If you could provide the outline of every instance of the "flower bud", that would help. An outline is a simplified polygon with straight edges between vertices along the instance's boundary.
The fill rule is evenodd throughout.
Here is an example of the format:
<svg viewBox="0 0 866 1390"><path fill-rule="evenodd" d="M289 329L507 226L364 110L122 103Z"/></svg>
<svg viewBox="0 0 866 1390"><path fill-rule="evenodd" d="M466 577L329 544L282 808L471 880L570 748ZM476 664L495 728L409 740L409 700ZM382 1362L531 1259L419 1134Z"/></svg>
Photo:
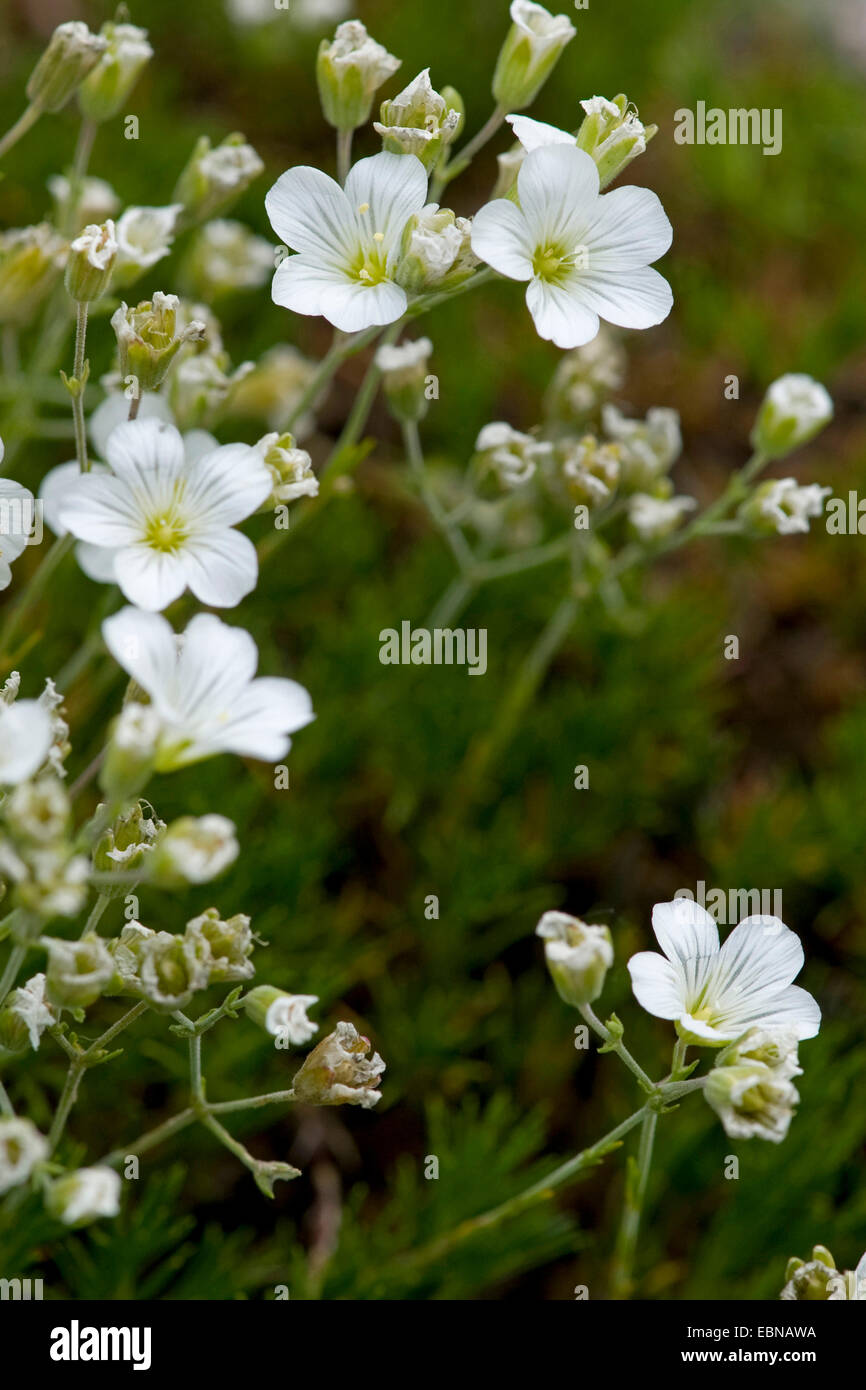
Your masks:
<svg viewBox="0 0 866 1390"><path fill-rule="evenodd" d="M614 955L610 930L605 926L585 924L582 920L558 911L547 911L541 918L536 928L536 934L544 940L546 962L557 991L565 1003L577 1008L595 1000L602 991L607 972L613 963Z"/></svg>
<svg viewBox="0 0 866 1390"><path fill-rule="evenodd" d="M138 984L141 995L156 1011L169 1013L184 1008L195 992L208 986L210 972L210 950L202 936L181 936L158 930L137 942L135 949L139 952L138 969Z"/></svg>
<svg viewBox="0 0 866 1390"><path fill-rule="evenodd" d="M76 1170L66 1174L51 1183L46 1194L46 1207L50 1214L70 1227L81 1227L96 1219L115 1216L119 1213L121 1182L120 1176L112 1169L102 1165Z"/></svg>
<svg viewBox="0 0 866 1390"><path fill-rule="evenodd" d="M678 526L683 516L697 506L696 499L684 495L665 498L642 493L636 493L629 498L628 507L628 519L631 529L641 541L657 541L670 535Z"/></svg>
<svg viewBox="0 0 866 1390"><path fill-rule="evenodd" d="M316 496L319 491L319 482L313 470L311 456L304 450L296 447L292 433L279 434L273 432L262 437L255 446L271 474L274 485L272 493L263 505L262 510L270 510L276 505L295 500L303 496Z"/></svg>
<svg viewBox="0 0 866 1390"><path fill-rule="evenodd" d="M56 283L65 264L68 247L66 242L46 221L34 226L0 233L0 324L10 323L25 327L34 318L42 302Z"/></svg>
<svg viewBox="0 0 866 1390"><path fill-rule="evenodd" d="M214 149L206 136L200 138L176 185L172 201L183 205L185 224L202 222L227 209L264 170L264 164L256 152L240 133L233 133Z"/></svg>
<svg viewBox="0 0 866 1390"><path fill-rule="evenodd" d="M398 421L419 421L426 413L425 385L432 344L428 337L402 343L398 346L386 345L379 348L375 355L376 366L382 372L384 390L392 413Z"/></svg>
<svg viewBox="0 0 866 1390"><path fill-rule="evenodd" d="M299 995L289 993L272 986L257 986L244 997L243 1004L248 1016L253 1022L271 1035L294 1045L301 1045L310 1040L318 1029L318 1025L307 1018L306 1011L319 1000L317 996Z"/></svg>
<svg viewBox="0 0 866 1390"><path fill-rule="evenodd" d="M335 1029L309 1053L293 1080L293 1090L298 1101L319 1105L357 1104L370 1109L382 1097L378 1087L386 1066L377 1052L368 1060L366 1056L372 1044L360 1034L350 1022L338 1022Z"/></svg>
<svg viewBox="0 0 866 1390"><path fill-rule="evenodd" d="M44 112L55 112L61 109L97 63L107 47L106 39L91 33L87 25L80 21L70 21L60 25L55 29L28 82L26 90L29 101Z"/></svg>
<svg viewBox="0 0 866 1390"><path fill-rule="evenodd" d="M798 1058L798 1039L796 1031L782 1027L754 1027L719 1053L716 1058L716 1065L747 1065L752 1062L759 1062L769 1067L773 1072L787 1080L802 1074Z"/></svg>
<svg viewBox="0 0 866 1390"><path fill-rule="evenodd" d="M177 332L176 317L179 301L176 295L155 292L152 301L144 301L132 310L123 302L110 320L117 339L122 377L133 376L137 379L140 391L155 390L164 379L175 356L184 342L203 339L205 332L205 323L194 319L182 332Z"/></svg>
<svg viewBox="0 0 866 1390"><path fill-rule="evenodd" d="M157 756L161 725L159 717L153 708L133 701L126 705L113 723L105 759L100 775L100 784L112 799L123 800L137 795L147 783L154 769Z"/></svg>
<svg viewBox="0 0 866 1390"><path fill-rule="evenodd" d="M560 479L571 500L585 505L591 509L601 506L610 500L617 487L620 475L620 446L613 444L601 444L593 435L587 435L579 440L566 440L558 445L556 451Z"/></svg>
<svg viewBox="0 0 866 1390"><path fill-rule="evenodd" d="M512 0L510 11L512 23L497 60L492 89L494 97L499 107L505 110L518 111L530 105L552 71L563 49L576 33L574 27L565 15L551 15L544 7L529 0Z"/></svg>
<svg viewBox="0 0 866 1390"><path fill-rule="evenodd" d="M114 965L114 979L110 988L105 991L108 995L116 993L139 996L142 992L140 972L146 942L155 936L155 932L136 921L131 921L125 925L119 937L111 939L108 943L108 949Z"/></svg>
<svg viewBox="0 0 866 1390"><path fill-rule="evenodd" d="M832 493L832 489L814 484L800 486L794 478L768 480L758 486L750 498L740 507L738 514L750 531L760 535L778 534L785 535L809 532L809 520L823 515L825 497Z"/></svg>
<svg viewBox="0 0 866 1390"><path fill-rule="evenodd" d="M756 1062L715 1066L708 1075L703 1093L706 1100L719 1116L726 1132L732 1138L759 1137L779 1144L786 1136L799 1096L791 1081L764 1063Z"/></svg>
<svg viewBox="0 0 866 1390"><path fill-rule="evenodd" d="M91 224L99 224L116 215L122 203L110 184L101 178L87 177L81 181L75 210L77 222L74 230L78 231ZM71 190L70 181L65 175L52 175L46 183L56 206L55 221L62 227L66 222Z"/></svg>
<svg viewBox="0 0 866 1390"><path fill-rule="evenodd" d="M151 880L163 887L180 887L188 883L206 883L215 878L236 859L239 851L234 824L227 818L217 814L210 814L202 817L184 816L171 823L163 835L151 863Z"/></svg>
<svg viewBox="0 0 866 1390"><path fill-rule="evenodd" d="M423 70L402 92L392 99L383 101L380 110L380 121L374 122L374 130L383 137L383 150L400 154L407 153L416 155L428 171L438 163L443 153L456 137L462 123L464 108L449 106L444 94L439 94L431 87L429 68Z"/></svg>
<svg viewBox="0 0 866 1390"><path fill-rule="evenodd" d="M644 151L658 129L656 125L645 126L640 120L636 109L630 108L626 94L620 94L611 101L595 96L580 103L586 115L578 133L576 144L593 158L598 168L600 188L604 189L635 158Z"/></svg>
<svg viewBox="0 0 866 1390"><path fill-rule="evenodd" d="M250 928L250 918L243 914L237 914L224 921L216 908L210 908L198 917L188 922L185 935L193 944L201 959L209 961L209 978L211 983L228 982L249 979L255 972L253 964L249 958L254 948L255 938Z"/></svg>
<svg viewBox="0 0 866 1390"><path fill-rule="evenodd" d="M492 200L512 195L516 198L516 188L518 174L526 156L526 151L518 140L510 149L497 155L497 161L498 175L491 194Z"/></svg>
<svg viewBox="0 0 866 1390"><path fill-rule="evenodd" d="M512 489L525 484L534 476L538 462L550 456L552 449L551 444L515 430L505 422L497 421L484 426L478 435L475 446L482 469L495 474L502 487Z"/></svg>
<svg viewBox="0 0 866 1390"><path fill-rule="evenodd" d="M89 862L84 855L73 853L70 847L64 844L53 844L42 847L28 847L26 851L26 864L20 861L18 865L3 864L3 873L17 883L14 898L16 905L47 920L57 916L77 917L86 899Z"/></svg>
<svg viewBox="0 0 866 1390"><path fill-rule="evenodd" d="M100 892L112 897L125 895L128 890L128 874L146 874L153 864L153 853L165 829L165 823L158 819L153 812L146 814L143 803L137 800L132 807L121 814L103 835L93 853L93 868L104 874L114 873L127 881L116 885L100 884Z"/></svg>
<svg viewBox="0 0 866 1390"><path fill-rule="evenodd" d="M46 976L41 973L34 976L19 988L11 992L0 1012L0 1055L4 1051L14 1054L27 1050L28 1046L38 1051L42 1033L57 1022L56 1016L45 998Z"/></svg>
<svg viewBox="0 0 866 1390"><path fill-rule="evenodd" d="M395 273L396 281L410 293L419 293L436 288L452 287L467 279L479 262L471 249L471 221L435 204L429 204L408 219L402 235L401 254Z"/></svg>
<svg viewBox="0 0 866 1390"><path fill-rule="evenodd" d="M22 1118L0 1118L0 1195L29 1178L35 1166L48 1157L49 1150L46 1140L29 1120Z"/></svg>
<svg viewBox="0 0 866 1390"><path fill-rule="evenodd" d="M626 375L626 356L621 344L603 327L591 342L561 357L545 399L545 407L549 418L566 423L581 423L597 411L608 396L621 389Z"/></svg>
<svg viewBox="0 0 866 1390"><path fill-rule="evenodd" d="M833 417L833 401L824 386L805 374L787 374L773 382L766 393L751 436L753 447L770 458L782 457L811 440Z"/></svg>
<svg viewBox="0 0 866 1390"><path fill-rule="evenodd" d="M618 408L611 404L605 404L602 413L604 430L613 440L623 446L621 458L623 485L630 491L652 491L652 485L667 474L681 452L682 444L678 413L670 408L661 407L649 409L645 421L627 419Z"/></svg>
<svg viewBox="0 0 866 1390"><path fill-rule="evenodd" d="M146 30L131 24L107 21L101 28L100 35L106 42L106 48L80 87L78 93L79 106L85 118L98 122L105 122L121 110L141 71L153 55Z"/></svg>
<svg viewBox="0 0 866 1390"><path fill-rule="evenodd" d="M48 952L48 962L46 970L46 989L48 997L53 1004L71 1008L85 1008L92 1004L103 994L114 978L114 965L106 943L92 931L79 940L71 941L55 938L41 938L40 943Z"/></svg>
<svg viewBox="0 0 866 1390"><path fill-rule="evenodd" d="M837 1270L833 1256L824 1246L816 1245L812 1252L812 1260L805 1262L795 1257L789 1260L786 1272L786 1283L780 1295L782 1301L842 1301L848 1298L845 1275Z"/></svg>
<svg viewBox="0 0 866 1390"><path fill-rule="evenodd" d="M76 303L92 302L100 297L108 287L117 253L118 247L115 237L115 223L110 219L100 226L90 224L72 241L66 266L65 283L67 291Z"/></svg>
<svg viewBox="0 0 866 1390"><path fill-rule="evenodd" d="M216 219L205 224L198 232L183 265L181 276L192 295L208 301L228 293L259 288L272 277L275 267L275 250L271 243L256 235L240 222L226 219Z"/></svg>
<svg viewBox="0 0 866 1390"><path fill-rule="evenodd" d="M180 214L183 210L181 203L173 203L163 207L129 206L115 224L118 248L113 281L115 289L126 287L138 279L145 271L170 254Z"/></svg>
<svg viewBox="0 0 866 1390"><path fill-rule="evenodd" d="M369 36L361 21L351 20L338 25L333 40L322 40L318 50L316 72L319 93L325 120L339 131L348 132L366 123L370 116L374 94L400 66L400 61Z"/></svg>
<svg viewBox="0 0 866 1390"><path fill-rule="evenodd" d="M70 818L70 807L69 798L61 782L53 776L43 776L35 781L21 783L9 794L3 808L3 815L11 831L17 840L46 846L62 839L68 829Z"/></svg>

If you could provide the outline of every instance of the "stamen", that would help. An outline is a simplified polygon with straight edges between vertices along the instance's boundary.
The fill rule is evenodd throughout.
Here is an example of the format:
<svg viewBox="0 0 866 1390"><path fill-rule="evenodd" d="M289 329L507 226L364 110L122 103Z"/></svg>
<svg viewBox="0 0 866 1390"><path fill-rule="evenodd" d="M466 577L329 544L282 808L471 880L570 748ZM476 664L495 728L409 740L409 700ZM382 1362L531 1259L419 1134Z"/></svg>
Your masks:
<svg viewBox="0 0 866 1390"><path fill-rule="evenodd" d="M358 212L363 215L369 211L370 206L368 202L364 202L358 206Z"/></svg>

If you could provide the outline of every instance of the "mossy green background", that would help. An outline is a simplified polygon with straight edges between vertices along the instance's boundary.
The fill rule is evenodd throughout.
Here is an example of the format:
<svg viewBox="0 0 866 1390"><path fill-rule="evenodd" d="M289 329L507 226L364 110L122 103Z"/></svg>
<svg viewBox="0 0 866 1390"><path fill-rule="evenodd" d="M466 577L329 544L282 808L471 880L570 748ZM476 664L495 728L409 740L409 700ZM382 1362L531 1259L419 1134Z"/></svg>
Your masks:
<svg viewBox="0 0 866 1390"><path fill-rule="evenodd" d="M866 661L866 538L826 535L690 548L630 589L626 618L588 605L519 730L469 807L454 804L461 761L488 726L564 582L547 568L483 590L463 622L488 629L489 673L379 665L379 630L424 619L451 578L450 557L409 492L396 431L379 405L367 430L377 441L348 496L337 497L264 568L257 592L229 617L255 633L263 671L295 676L312 692L318 721L294 741L290 792L275 791L270 767L220 759L155 783L151 796L162 817L219 810L236 821L244 854L219 883L178 896L141 890L142 920L174 930L211 903L251 914L262 937L258 978L319 996L321 1024L353 1018L388 1061L379 1108L255 1114L232 1124L258 1155L295 1160L306 1174L267 1202L233 1158L197 1130L147 1157L117 1221L59 1241L34 1211L1 1228L4 1273L41 1272L48 1297L262 1299L286 1283L293 1298L571 1298L577 1284L604 1298L624 1177L620 1155L551 1203L419 1270L407 1255L522 1187L620 1121L635 1104L634 1085L615 1059L574 1050L574 1017L553 993L532 930L541 911L554 905L610 922L617 960L598 1010L620 1014L630 1046L654 1075L666 1071L671 1028L643 1014L630 996L625 960L651 945L650 906L694 884L782 890L785 921L803 936L808 965L800 981L820 998L826 1020L819 1039L802 1046L801 1109L783 1146L733 1142L695 1096L661 1124L640 1251L637 1298L774 1298L788 1257L823 1242L850 1268L866 1247L864 1020L866 1013ZM725 0L595 0L573 15L579 32L531 114L564 126L576 125L580 97L624 91L661 131L631 173L660 194L676 233L662 268L675 289L674 313L661 328L627 337L631 371L620 401L636 413L664 404L682 413L685 446L677 486L709 501L747 454L749 428L765 385L784 370L808 371L826 383L837 405L834 424L783 472L866 496L864 306L866 275L866 34L859 50L842 26L857 6ZM100 133L91 166L129 202L163 204L196 137L244 130L268 169L234 213L267 236L262 196L275 175L298 161L332 168L332 139L319 114L312 71L317 37L292 30L290 11L262 30L236 30L216 2L149 0L130 15L149 28L157 55L128 106L140 117L140 140L125 142L119 118ZM501 284L436 311L427 321L441 393L423 428L433 465L463 468L480 425L496 417L530 428L559 354L534 336L518 287ZM508 14L504 0L440 0L435 6L380 0L356 12L404 63L389 93L423 67L464 94L470 132L487 117L491 73ZM155 1021L129 1036L123 1058L87 1077L67 1140L91 1160L185 1104L184 1046ZM28 696L76 652L104 596L69 565L38 615L21 667ZM77 131L73 109L45 121L7 158L0 196L3 225L23 225L47 214L46 177L69 163ZM223 1099L287 1085L292 1062L242 1019L223 1023L205 1040L208 1092ZM674 111L697 104L782 108L783 152L674 144ZM274 308L266 288L217 309L234 363L287 339L318 356L328 344L327 326ZM97 751L124 684L108 661L66 689L75 775ZM15 118L39 41L36 7L4 6L0 109L4 129ZM7 1081L15 1100L44 1126L62 1081L63 1060L49 1042ZM321 460L350 407L364 363L352 361L329 396L311 450ZM488 193L495 167L490 150L453 189L456 211L470 213ZM33 438L19 456L21 480L33 486L72 446ZM96 375L110 366L109 332L95 320L88 344ZM172 259L141 282L140 295L172 288ZM318 1257L339 1206L343 1228L329 1261ZM93 5L54 14L100 23L110 10ZM590 790L573 789L574 765L590 766ZM30 551L16 567L13 594L37 556ZM726 635L739 636L739 660L722 658ZM439 895L439 920L424 919L426 895ZM726 1155L739 1157L739 1180L724 1178ZM376 137L362 131L355 153L373 153ZM439 1158L439 1180L424 1178L426 1156ZM740 378L739 400L724 397L728 375ZM120 929L119 907L102 919L105 931Z"/></svg>

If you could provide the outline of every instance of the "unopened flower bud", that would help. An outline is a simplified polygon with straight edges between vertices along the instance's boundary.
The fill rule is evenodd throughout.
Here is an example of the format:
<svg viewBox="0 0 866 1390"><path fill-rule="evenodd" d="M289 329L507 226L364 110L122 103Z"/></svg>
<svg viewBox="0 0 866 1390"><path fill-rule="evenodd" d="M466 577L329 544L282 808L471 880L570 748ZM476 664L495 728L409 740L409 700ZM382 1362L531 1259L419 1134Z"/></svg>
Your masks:
<svg viewBox="0 0 866 1390"><path fill-rule="evenodd" d="M731 1139L758 1137L777 1143L785 1139L799 1096L793 1084L778 1071L761 1062L715 1066L708 1075L703 1093L706 1100L719 1116L726 1132Z"/></svg>
<svg viewBox="0 0 866 1390"><path fill-rule="evenodd" d="M751 496L740 508L738 514L749 530L759 535L779 534L784 535L807 533L810 528L810 519L819 517L823 514L825 498L832 493L832 489L815 484L799 485L795 478L790 478L768 480L759 485Z"/></svg>
<svg viewBox="0 0 866 1390"><path fill-rule="evenodd" d="M81 1169L65 1174L51 1183L46 1194L46 1207L50 1214L70 1227L81 1227L99 1218L116 1216L119 1211L121 1183L120 1176L113 1169L101 1165Z"/></svg>
<svg viewBox="0 0 866 1390"><path fill-rule="evenodd" d="M226 920L221 919L217 908L209 908L204 913L188 922L185 935L194 945L202 960L207 960L209 964L209 978L211 983L228 982L249 979L256 971L250 958L255 944L255 938L250 928L250 918L243 914L237 914Z"/></svg>
<svg viewBox="0 0 866 1390"><path fill-rule="evenodd" d="M802 1074L798 1059L798 1037L795 1030L782 1027L752 1027L740 1038L721 1051L716 1058L716 1065L738 1065L759 1062L767 1066L778 1075L787 1080Z"/></svg>
<svg viewBox="0 0 866 1390"><path fill-rule="evenodd" d="M101 226L89 225L72 241L66 266L65 283L67 291L76 303L92 302L100 297L108 287L118 248L115 236L115 223L109 219Z"/></svg>
<svg viewBox="0 0 866 1390"><path fill-rule="evenodd" d="M239 851L234 824L223 815L209 814L202 817L184 816L171 823L161 838L150 867L152 880L163 887L180 887L187 883L206 883L215 878L236 859Z"/></svg>
<svg viewBox="0 0 866 1390"><path fill-rule="evenodd" d="M117 339L122 377L133 376L137 379L140 391L155 390L164 379L180 347L187 341L204 339L206 324L195 319L178 333L176 319L179 301L176 295L155 292L152 301L144 301L132 310L123 302L110 320Z"/></svg>
<svg viewBox="0 0 866 1390"><path fill-rule="evenodd" d="M154 936L155 932L135 920L125 924L119 937L111 939L107 944L114 966L114 978L110 987L105 991L109 994L116 993L141 995L141 984L140 971L146 942Z"/></svg>
<svg viewBox="0 0 866 1390"><path fill-rule="evenodd" d="M272 986L263 985L255 988L244 997L244 1008L252 1021L271 1035L294 1045L301 1045L310 1040L318 1029L318 1025L307 1017L307 1010L318 1001L318 997L289 993Z"/></svg>
<svg viewBox="0 0 866 1390"><path fill-rule="evenodd" d="M48 1145L45 1139L29 1120L22 1118L0 1118L0 1195L27 1180L36 1166L48 1157Z"/></svg>
<svg viewBox="0 0 866 1390"><path fill-rule="evenodd" d="M47 950L46 987L48 997L52 1004L73 1008L85 1008L92 1004L103 994L114 978L114 965L106 943L93 932L89 932L78 941L69 941L57 938L41 938L40 944Z"/></svg>
<svg viewBox="0 0 866 1390"><path fill-rule="evenodd" d="M92 33L86 24L80 21L71 21L59 25L54 31L27 84L27 98L44 112L56 112L62 108L101 58L107 47L106 39Z"/></svg>
<svg viewBox="0 0 866 1390"><path fill-rule="evenodd" d="M544 940L546 962L557 991L565 1003L577 1008L595 1000L602 991L607 973L613 963L614 954L610 930L605 926L587 924L579 919L559 911L547 911L541 918L536 928L536 934Z"/></svg>
<svg viewBox="0 0 866 1390"><path fill-rule="evenodd" d="M497 421L484 426L478 435L475 446L482 469L494 473L502 487L510 490L527 482L534 476L539 461L549 457L553 451L551 444L515 430L505 422Z"/></svg>
<svg viewBox="0 0 866 1390"><path fill-rule="evenodd" d="M320 98L325 119L338 130L348 132L366 123L370 116L375 92L400 66L400 61L369 36L361 21L351 20L338 25L333 40L322 40L318 50L316 72Z"/></svg>
<svg viewBox="0 0 866 1390"><path fill-rule="evenodd" d="M382 374L384 390L393 416L400 421L418 421L425 415L427 408L425 389L429 359L432 352L432 342L427 338L422 338L395 346L386 344L378 349L375 355L375 363Z"/></svg>
<svg viewBox="0 0 866 1390"><path fill-rule="evenodd" d="M809 441L833 418L833 404L830 395L822 385L806 374L787 374L773 382L766 393L751 436L753 447L770 458L782 457Z"/></svg>
<svg viewBox="0 0 866 1390"><path fill-rule="evenodd" d="M214 149L206 136L200 138L175 187L172 201L183 205L185 224L202 222L227 209L264 170L263 161L241 133L233 133Z"/></svg>
<svg viewBox="0 0 866 1390"><path fill-rule="evenodd" d="M380 120L374 123L374 128L383 138L383 149L399 154L408 153L416 155L428 171L438 163L443 153L456 137L462 123L462 107L449 106L444 93L439 95L432 87L428 69L423 70L405 89L392 99L383 101L380 110Z"/></svg>
<svg viewBox="0 0 866 1390"><path fill-rule="evenodd" d="M429 204L408 219L402 235L401 254L395 273L396 281L411 293L419 293L436 288L452 287L466 280L480 262L471 249L471 221L435 204Z"/></svg>
<svg viewBox="0 0 866 1390"><path fill-rule="evenodd" d="M298 1101L319 1105L357 1104L370 1109L382 1096L377 1088L385 1069L383 1059L376 1052L369 1060L366 1055L371 1047L370 1041L361 1035L350 1022L338 1022L334 1031L319 1043L308 1055L293 1080L293 1089Z"/></svg>
<svg viewBox="0 0 866 1390"><path fill-rule="evenodd" d="M812 1252L812 1259L805 1262L795 1257L789 1260L786 1272L786 1283L780 1295L782 1301L844 1301L847 1297L845 1274L837 1269L833 1256L826 1247L816 1245Z"/></svg>
<svg viewBox="0 0 866 1390"><path fill-rule="evenodd" d="M152 867L153 853L165 829L165 823L157 818L150 807L147 813L142 802L136 801L132 807L118 816L99 841L93 853L93 867L103 874L115 874L123 881L115 885L100 883L100 892L113 897L124 895L128 890L128 875L137 873L146 874Z"/></svg>
<svg viewBox="0 0 866 1390"><path fill-rule="evenodd" d="M100 784L112 799L125 799L137 795L147 783L155 765L161 728L159 717L153 708L133 701L125 705L112 726L106 757L100 774Z"/></svg>
<svg viewBox="0 0 866 1390"><path fill-rule="evenodd" d="M697 504L695 499L684 495L664 498L644 493L636 493L629 498L628 507L628 519L630 527L638 538L643 541L657 541L670 535L679 525L684 515L696 508Z"/></svg>
<svg viewBox="0 0 866 1390"><path fill-rule="evenodd" d="M78 99L82 114L89 120L100 122L108 120L121 110L141 71L153 55L153 49L148 41L147 30L131 24L108 21L101 28L100 35L106 42L106 48L79 88Z"/></svg>
<svg viewBox="0 0 866 1390"><path fill-rule="evenodd" d="M319 482L313 470L311 457L306 451L295 446L294 436L290 433L280 434L273 432L262 437L255 446L273 477L273 491L263 505L262 510L269 510L278 504L296 500L304 496L316 496L319 491Z"/></svg>
<svg viewBox="0 0 866 1390"><path fill-rule="evenodd" d="M225 219L215 219L206 223L198 232L183 265L181 276L185 286L193 296L209 301L228 293L259 288L272 277L275 267L275 250L271 243L255 234L241 222Z"/></svg>
<svg viewBox="0 0 866 1390"><path fill-rule="evenodd" d="M645 151L647 145L659 128L654 125L646 126L640 121L636 109L631 108L625 94L620 94L611 101L597 96L580 102L586 115L578 133L576 144L593 158L598 168L600 188L604 189L632 160Z"/></svg>
<svg viewBox="0 0 866 1390"><path fill-rule="evenodd" d="M65 264L68 248L67 242L46 222L33 226L0 233L0 324L10 323L25 327L34 318L42 302L56 283Z"/></svg>
<svg viewBox="0 0 866 1390"><path fill-rule="evenodd" d="M551 15L544 7L529 0L512 0L510 11L512 23L497 60L492 89L495 100L501 109L518 111L530 105L552 71L561 53L576 31L566 15Z"/></svg>

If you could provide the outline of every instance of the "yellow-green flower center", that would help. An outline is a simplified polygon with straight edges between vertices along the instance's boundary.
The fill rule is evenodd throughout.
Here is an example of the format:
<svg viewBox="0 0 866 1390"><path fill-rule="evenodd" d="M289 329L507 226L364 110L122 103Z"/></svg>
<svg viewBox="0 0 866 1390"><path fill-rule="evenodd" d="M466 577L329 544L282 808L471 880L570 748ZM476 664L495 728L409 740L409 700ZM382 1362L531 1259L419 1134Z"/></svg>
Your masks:
<svg viewBox="0 0 866 1390"><path fill-rule="evenodd" d="M179 548L188 538L188 530L182 519L173 513L162 513L151 518L146 526L145 539L150 548L165 552L171 552Z"/></svg>

